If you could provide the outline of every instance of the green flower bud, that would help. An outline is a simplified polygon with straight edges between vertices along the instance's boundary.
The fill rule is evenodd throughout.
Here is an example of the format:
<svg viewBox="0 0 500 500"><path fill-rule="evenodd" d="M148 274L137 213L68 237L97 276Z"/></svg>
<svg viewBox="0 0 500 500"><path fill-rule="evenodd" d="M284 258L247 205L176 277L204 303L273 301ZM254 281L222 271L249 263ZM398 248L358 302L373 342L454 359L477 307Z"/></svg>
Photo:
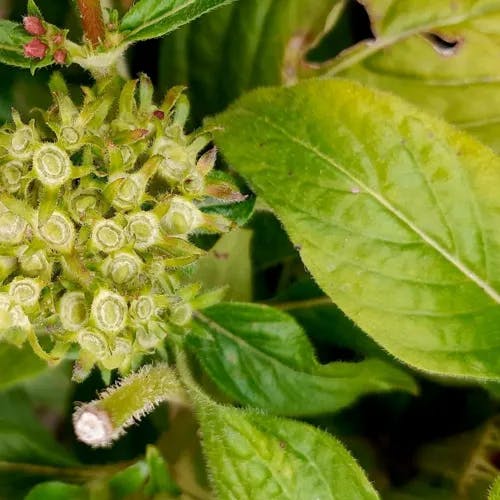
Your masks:
<svg viewBox="0 0 500 500"><path fill-rule="evenodd" d="M73 247L75 239L75 229L73 224L67 216L60 212L54 211L46 223L39 227L38 231L40 236L50 247L63 253L69 253Z"/></svg>
<svg viewBox="0 0 500 500"><path fill-rule="evenodd" d="M58 187L68 181L71 175L71 161L68 155L64 150L53 144L45 144L36 150L33 156L33 169L39 181L44 185L48 187Z"/></svg>
<svg viewBox="0 0 500 500"><path fill-rule="evenodd" d="M156 336L152 331L147 328L147 326L140 325L136 328L136 332L135 337L136 342L141 349L148 351L157 347L161 339Z"/></svg>
<svg viewBox="0 0 500 500"><path fill-rule="evenodd" d="M38 281L30 278L20 279L22 278L16 278L11 283L9 289L9 294L12 298L14 302L20 305L24 308L30 308L36 305L38 301L42 287Z"/></svg>
<svg viewBox="0 0 500 500"><path fill-rule="evenodd" d="M180 304L175 306L171 309L170 322L178 326L185 326L191 321L193 312L192 308L189 304L185 303Z"/></svg>
<svg viewBox="0 0 500 500"><path fill-rule="evenodd" d="M142 187L133 176L116 179L110 187L110 191L111 203L116 209L125 211L134 209L140 204L144 191Z"/></svg>
<svg viewBox="0 0 500 500"><path fill-rule="evenodd" d="M39 277L45 280L50 279L52 267L47 258L46 254L43 250L39 250L33 253L28 251L22 253L19 257L19 261L23 274L32 277Z"/></svg>
<svg viewBox="0 0 500 500"><path fill-rule="evenodd" d="M25 220L11 212L2 205L0 203L0 244L16 245L22 242L25 237L26 230L28 226Z"/></svg>
<svg viewBox="0 0 500 500"><path fill-rule="evenodd" d="M21 160L25 160L30 159L33 153L32 148L34 139L33 130L28 126L24 126L15 131L12 136L9 151L12 157Z"/></svg>
<svg viewBox="0 0 500 500"><path fill-rule="evenodd" d="M97 328L107 333L117 333L124 329L127 321L128 311L127 304L124 298L116 293L105 290L101 290L94 298L91 308L91 316Z"/></svg>
<svg viewBox="0 0 500 500"><path fill-rule="evenodd" d="M0 172L0 177L1 183L3 187L6 191L10 193L14 193L18 191L21 186L21 182L23 175L23 164L19 161L11 161L1 167Z"/></svg>
<svg viewBox="0 0 500 500"><path fill-rule="evenodd" d="M76 128L67 126L62 128L60 134L60 138L66 145L70 147L75 145L79 142L81 138L81 134Z"/></svg>
<svg viewBox="0 0 500 500"><path fill-rule="evenodd" d="M144 295L136 299L131 302L130 309L130 314L134 320L145 323L149 321L155 313L155 304L153 300L150 296Z"/></svg>
<svg viewBox="0 0 500 500"><path fill-rule="evenodd" d="M158 240L160 224L157 217L152 212L138 212L128 217L128 223L126 229L128 236L134 243L134 247L140 250L145 250L154 244Z"/></svg>
<svg viewBox="0 0 500 500"><path fill-rule="evenodd" d="M97 359L102 359L110 355L110 348L108 342L105 336L101 333L90 329L80 330L77 336L77 341L81 348L87 351L91 354Z"/></svg>
<svg viewBox="0 0 500 500"><path fill-rule="evenodd" d="M103 220L96 223L92 229L91 242L98 250L108 253L114 252L122 248L126 242L125 234L122 228L112 220Z"/></svg>
<svg viewBox="0 0 500 500"><path fill-rule="evenodd" d="M136 255L130 252L121 252L109 257L104 266L105 274L110 277L118 285L125 285L127 284L132 285L142 270L143 264L142 260Z"/></svg>
<svg viewBox="0 0 500 500"><path fill-rule="evenodd" d="M168 212L163 216L160 222L163 230L170 235L184 235L188 234L197 228L204 221L201 214L194 204L180 197L174 197L171 202Z"/></svg>
<svg viewBox="0 0 500 500"><path fill-rule="evenodd" d="M9 256L4 256L0 255L0 283L2 283L8 276L14 272L17 266L17 258Z"/></svg>
<svg viewBox="0 0 500 500"><path fill-rule="evenodd" d="M61 298L59 304L59 314L63 327L69 331L73 331L77 332L86 326L89 318L89 314L86 300L85 299L85 295L81 292L66 292Z"/></svg>

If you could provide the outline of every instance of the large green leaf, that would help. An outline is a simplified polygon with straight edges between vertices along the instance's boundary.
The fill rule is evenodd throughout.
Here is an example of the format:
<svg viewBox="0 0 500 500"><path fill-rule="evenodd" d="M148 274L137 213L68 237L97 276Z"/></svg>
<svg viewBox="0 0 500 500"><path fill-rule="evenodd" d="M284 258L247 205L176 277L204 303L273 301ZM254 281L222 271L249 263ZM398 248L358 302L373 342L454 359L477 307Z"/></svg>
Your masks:
<svg viewBox="0 0 500 500"><path fill-rule="evenodd" d="M212 479L219 500L231 499L248 500L290 499L353 500L378 499L377 494L363 472L342 445L331 436L305 424L252 412L248 412L203 401L198 407L205 451L212 474Z"/></svg>
<svg viewBox="0 0 500 500"><path fill-rule="evenodd" d="M209 14L172 34L163 41L160 65L160 79L164 88L177 84L187 84L192 92L192 102L197 116L202 116L222 110L226 105L246 90L260 85L281 83L297 73L297 67L303 56L330 27L335 22L343 4L344 0L240 0L235 3Z"/></svg>
<svg viewBox="0 0 500 500"><path fill-rule="evenodd" d="M124 42L131 42L153 38L162 36L214 9L223 5L233 2L235 0L140 0L129 10L123 18L120 25L120 31L124 33Z"/></svg>
<svg viewBox="0 0 500 500"><path fill-rule="evenodd" d="M321 73L340 75L358 80L373 86L392 91L466 129L500 151L500 66L497 61L500 48L500 0L459 0L451 2L431 0L412 0L403 2L396 0L362 0L370 16L376 40L364 41L344 52L321 68Z"/></svg>
<svg viewBox="0 0 500 500"><path fill-rule="evenodd" d="M496 480L493 483L490 490L488 500L500 500L500 476L497 476Z"/></svg>
<svg viewBox="0 0 500 500"><path fill-rule="evenodd" d="M262 408L281 415L313 415L336 411L351 404L361 396L373 392L384 392L398 389L416 393L416 387L412 378L403 371L379 360L368 360L357 363L331 363L323 366L317 362L308 339L298 324L288 315L270 307L248 304L229 303L216 305L198 314L188 341L203 366L221 390L246 405Z"/></svg>
<svg viewBox="0 0 500 500"><path fill-rule="evenodd" d="M500 379L500 160L488 149L467 135L391 95L370 90L356 83L342 80L307 81L291 88L259 90L246 96L214 121L224 129L218 133L217 140L228 160L278 214L294 243L300 247L303 260L319 284L350 317L393 354L412 365L433 373L476 378Z"/></svg>

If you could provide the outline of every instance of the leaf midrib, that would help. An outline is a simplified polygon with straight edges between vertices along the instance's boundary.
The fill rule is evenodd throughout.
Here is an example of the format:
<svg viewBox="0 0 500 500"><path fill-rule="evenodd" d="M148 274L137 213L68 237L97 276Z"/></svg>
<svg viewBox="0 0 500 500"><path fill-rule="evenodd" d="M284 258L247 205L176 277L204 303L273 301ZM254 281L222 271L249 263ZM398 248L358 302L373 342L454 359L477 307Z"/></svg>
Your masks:
<svg viewBox="0 0 500 500"><path fill-rule="evenodd" d="M282 370L287 370L300 376L310 377L310 379L319 381L334 380L338 382L341 377L337 375L333 376L303 371L287 364L277 358L270 355L265 352L260 350L240 337L237 336L229 330L217 322L206 316L201 311L195 311L194 315L197 320L205 326L212 328L244 348L254 352L259 357L265 359L263 360L278 367ZM313 368L317 368L323 366L316 362L313 364ZM350 381L360 381L355 377L350 377ZM359 361L361 362L351 364L359 364L365 361ZM322 365L326 367L330 365Z"/></svg>
<svg viewBox="0 0 500 500"><path fill-rule="evenodd" d="M328 164L357 185L412 231L420 237L424 242L435 250L446 260L461 272L465 277L473 282L498 304L500 304L500 293L495 290L492 286L481 278L467 266L449 252L423 230L421 229L380 194L349 172L350 171L338 163L311 144L295 136L279 125L268 118L252 110L240 106L238 109L251 115L277 131L296 144L318 157L319 159Z"/></svg>
<svg viewBox="0 0 500 500"><path fill-rule="evenodd" d="M152 19L148 22L143 24L139 27L131 31L126 35L126 39L132 38L139 33L147 29L156 24L160 24L166 19L173 16L196 3L199 0L189 0L189 1L171 10ZM218 5L222 5L233 1L235 0L224 0Z"/></svg>

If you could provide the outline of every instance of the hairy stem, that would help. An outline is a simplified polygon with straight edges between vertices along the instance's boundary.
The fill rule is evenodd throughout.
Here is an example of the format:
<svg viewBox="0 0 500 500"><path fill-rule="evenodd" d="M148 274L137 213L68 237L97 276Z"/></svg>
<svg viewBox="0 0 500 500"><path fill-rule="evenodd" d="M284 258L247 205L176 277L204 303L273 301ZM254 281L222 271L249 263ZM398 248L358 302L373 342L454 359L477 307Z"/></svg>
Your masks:
<svg viewBox="0 0 500 500"><path fill-rule="evenodd" d="M300 309L307 309L312 307L328 305L332 305L332 301L329 297L325 296L323 297L319 297L308 299L296 301L282 302L264 302L268 305L281 310L284 311Z"/></svg>
<svg viewBox="0 0 500 500"><path fill-rule="evenodd" d="M95 47L105 38L105 30L100 0L77 0L78 7L80 11L84 33L87 40Z"/></svg>
<svg viewBox="0 0 500 500"><path fill-rule="evenodd" d="M188 398L173 369L164 364L157 365L147 365L137 372L125 378L113 387L109 388L101 394L99 399L81 406L74 412L73 421L76 435L82 441L94 447L106 447L123 434L125 429L153 410L160 403L166 401L189 406Z"/></svg>

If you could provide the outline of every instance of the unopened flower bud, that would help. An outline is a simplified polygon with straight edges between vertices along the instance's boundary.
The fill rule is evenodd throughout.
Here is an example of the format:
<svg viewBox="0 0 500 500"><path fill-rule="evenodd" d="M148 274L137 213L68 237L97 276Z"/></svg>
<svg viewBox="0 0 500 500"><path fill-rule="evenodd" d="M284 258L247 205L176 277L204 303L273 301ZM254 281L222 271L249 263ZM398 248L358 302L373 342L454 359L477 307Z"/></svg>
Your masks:
<svg viewBox="0 0 500 500"><path fill-rule="evenodd" d="M41 19L35 16L27 16L23 18L23 24L24 28L28 33L32 35L39 36L46 34L46 29Z"/></svg>
<svg viewBox="0 0 500 500"><path fill-rule="evenodd" d="M48 50L48 46L40 40L35 38L28 43L24 45L23 50L24 48L24 56L28 58L35 59L43 59L46 55Z"/></svg>
<svg viewBox="0 0 500 500"><path fill-rule="evenodd" d="M66 63L67 57L67 51L64 49L59 49L54 52L53 56L54 62L60 65L64 65Z"/></svg>

